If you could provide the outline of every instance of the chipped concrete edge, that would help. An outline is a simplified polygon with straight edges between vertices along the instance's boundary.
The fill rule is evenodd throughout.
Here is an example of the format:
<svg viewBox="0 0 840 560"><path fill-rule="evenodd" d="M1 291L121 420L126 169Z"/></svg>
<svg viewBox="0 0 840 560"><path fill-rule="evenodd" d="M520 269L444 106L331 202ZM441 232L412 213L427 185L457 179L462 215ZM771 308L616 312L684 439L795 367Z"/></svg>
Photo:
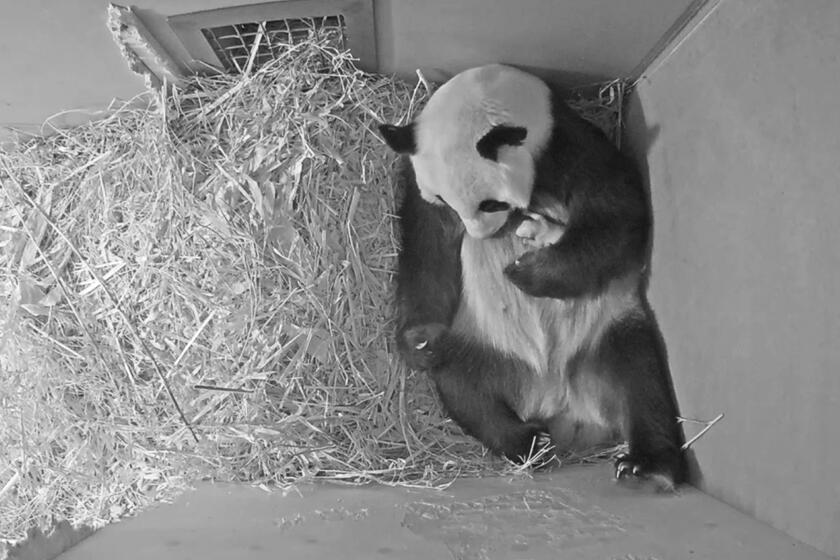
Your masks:
<svg viewBox="0 0 840 560"><path fill-rule="evenodd" d="M108 27L123 57L131 70L142 77L148 89L159 89L164 83L175 84L179 83L184 74L183 70L149 30L132 8L111 3L108 7Z"/></svg>
<svg viewBox="0 0 840 560"><path fill-rule="evenodd" d="M57 557L93 534L97 530L88 526L75 527L66 521L61 521L52 526L47 532L40 529L31 529L22 541L11 544L0 544L0 560L53 560Z"/></svg>

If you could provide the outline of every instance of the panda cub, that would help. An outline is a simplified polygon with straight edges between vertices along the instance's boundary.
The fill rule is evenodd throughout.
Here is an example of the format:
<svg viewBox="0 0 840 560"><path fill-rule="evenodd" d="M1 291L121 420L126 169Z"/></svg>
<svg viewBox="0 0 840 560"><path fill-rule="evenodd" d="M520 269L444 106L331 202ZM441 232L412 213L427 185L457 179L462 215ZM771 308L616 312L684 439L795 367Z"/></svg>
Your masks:
<svg viewBox="0 0 840 560"><path fill-rule="evenodd" d="M663 346L654 317L643 295L643 275L651 221L643 185L634 167L597 128L580 118L539 78L505 65L489 65L461 72L437 90L414 122L403 126L384 124L379 129L389 147L403 156L396 179L402 242L397 271L397 349L408 366L428 370L448 414L467 432L495 452L516 461L529 454L535 438L547 431L558 454L624 439L630 451L616 461L616 478L651 479L658 488L668 490L684 480L682 439Z"/></svg>

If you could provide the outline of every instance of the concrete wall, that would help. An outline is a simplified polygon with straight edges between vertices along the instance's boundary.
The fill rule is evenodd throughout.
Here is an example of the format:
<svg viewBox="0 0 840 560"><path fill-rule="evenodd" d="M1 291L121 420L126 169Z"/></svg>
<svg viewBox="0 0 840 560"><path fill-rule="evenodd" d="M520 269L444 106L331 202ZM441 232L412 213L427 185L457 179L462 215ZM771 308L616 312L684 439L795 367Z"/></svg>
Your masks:
<svg viewBox="0 0 840 560"><path fill-rule="evenodd" d="M529 0L518 2L475 0L426 0L422 1L375 0L378 41L382 71L413 75L416 67L423 67L434 80L472 65L495 60L560 71L567 78L578 82L630 73L688 4L690 0ZM107 0L9 0L3 3L0 25L0 122L0 126L18 126L28 130L56 112L74 109L102 110L113 98L129 98L142 91L142 82L127 69L106 27ZM150 27L163 30L165 16L256 2L252 0L139 0L134 4ZM162 32L161 41L176 57L187 56L174 36ZM73 113L55 120L60 126L85 119L85 114Z"/></svg>
<svg viewBox="0 0 840 560"><path fill-rule="evenodd" d="M628 75L686 8L691 0L527 0L523 1L485 0L426 0L420 3L401 0L377 0L376 5L381 50L380 61L385 72L412 71L419 66L430 72L437 68L450 72L489 62L499 61L564 72L570 80L582 82Z"/></svg>
<svg viewBox="0 0 840 560"><path fill-rule="evenodd" d="M107 14L108 0L77 0L67 1L45 0L7 0L0 11L0 52L5 53L0 59L0 142L4 138L2 127L12 127L29 132L37 131L44 120L57 114L50 122L57 126L67 126L83 122L105 109L113 99L129 100L144 90L143 80L129 70L107 28ZM140 0L140 4L154 21L156 16L163 22L162 14L174 14L252 2L245 0ZM176 56L180 54L176 40L174 47Z"/></svg>
<svg viewBox="0 0 840 560"><path fill-rule="evenodd" d="M28 128L41 123L49 116L62 111L76 109L94 111L102 109L115 97L130 98L141 90L142 82L129 71L106 27L106 2L99 0L56 1L52 0L5 0L0 8L0 93L0 125ZM83 118L79 114L59 117L57 123L75 122Z"/></svg>
<svg viewBox="0 0 840 560"><path fill-rule="evenodd" d="M840 247L840 34L840 4L835 0L723 0L673 53L655 62L637 90L630 112L630 144L649 173L655 217L651 298L662 325L683 415L709 419L724 411L727 417L695 444L704 489L829 554L840 557Z"/></svg>

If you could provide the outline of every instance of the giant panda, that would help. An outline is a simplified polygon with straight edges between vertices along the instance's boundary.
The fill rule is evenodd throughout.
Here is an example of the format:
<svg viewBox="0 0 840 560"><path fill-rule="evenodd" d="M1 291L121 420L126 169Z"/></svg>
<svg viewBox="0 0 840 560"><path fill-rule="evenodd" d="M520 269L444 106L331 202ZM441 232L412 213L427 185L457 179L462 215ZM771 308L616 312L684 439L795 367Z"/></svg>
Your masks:
<svg viewBox="0 0 840 560"><path fill-rule="evenodd" d="M653 482L658 489L669 490L684 479L681 434L661 336L644 294L644 274L651 217L639 172L602 132L575 114L543 80L513 67L495 64L466 70L439 87L414 121L402 126L383 124L378 127L387 145L402 156L396 178L401 236L396 278L397 350L408 366L428 370L448 414L466 431L494 452L514 460L528 455L538 435L547 431L558 452L578 450L619 439L629 442L629 452L615 460L615 478Z"/></svg>

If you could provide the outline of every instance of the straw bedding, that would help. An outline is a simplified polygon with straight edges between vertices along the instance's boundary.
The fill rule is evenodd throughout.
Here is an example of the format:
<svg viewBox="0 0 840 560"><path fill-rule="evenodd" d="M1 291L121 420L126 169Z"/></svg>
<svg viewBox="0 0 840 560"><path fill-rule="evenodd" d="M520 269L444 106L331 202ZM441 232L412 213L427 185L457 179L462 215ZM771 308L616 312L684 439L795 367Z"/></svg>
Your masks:
<svg viewBox="0 0 840 560"><path fill-rule="evenodd" d="M28 528L61 519L97 527L153 502L170 499L196 479L285 484L316 479L440 486L460 475L490 474L511 467L490 457L443 416L424 375L405 370L391 355L391 275L397 251L391 176L394 161L376 134L376 123L410 117L430 94L427 88L356 70L349 55L314 39L286 49L275 62L242 75L195 78L168 93L148 93L149 108L122 108L106 119L26 143L0 154L1 335L0 342L0 538L11 541L24 537ZM621 89L614 83L600 99L575 101L581 111L613 134L617 128Z"/></svg>

